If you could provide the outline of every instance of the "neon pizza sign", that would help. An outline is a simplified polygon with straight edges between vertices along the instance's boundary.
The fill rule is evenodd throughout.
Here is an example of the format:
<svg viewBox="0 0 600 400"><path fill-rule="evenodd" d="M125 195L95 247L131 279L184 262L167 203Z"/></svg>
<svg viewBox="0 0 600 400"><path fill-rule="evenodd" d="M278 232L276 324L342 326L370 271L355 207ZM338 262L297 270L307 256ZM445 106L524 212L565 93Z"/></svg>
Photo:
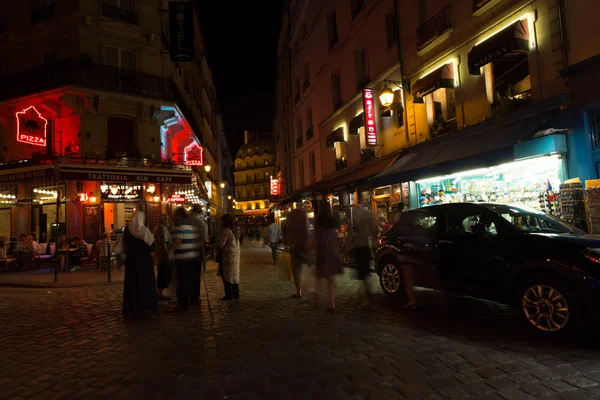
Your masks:
<svg viewBox="0 0 600 400"><path fill-rule="evenodd" d="M34 106L31 106L15 114L17 121L17 141L33 145L42 146L46 146L47 125L48 121L40 114Z"/></svg>
<svg viewBox="0 0 600 400"><path fill-rule="evenodd" d="M199 146L193 141L191 144L184 148L184 156L186 165L195 166L199 166L203 165L203 148Z"/></svg>

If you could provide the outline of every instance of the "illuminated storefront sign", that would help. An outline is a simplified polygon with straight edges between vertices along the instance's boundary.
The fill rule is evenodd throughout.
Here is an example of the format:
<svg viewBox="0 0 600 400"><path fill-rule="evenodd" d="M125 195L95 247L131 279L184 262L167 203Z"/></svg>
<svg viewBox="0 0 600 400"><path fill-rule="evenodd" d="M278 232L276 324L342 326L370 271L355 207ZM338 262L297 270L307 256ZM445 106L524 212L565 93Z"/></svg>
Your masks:
<svg viewBox="0 0 600 400"><path fill-rule="evenodd" d="M276 178L275 180L271 175L270 184L270 190L271 196L278 196L280 193L279 180Z"/></svg>
<svg viewBox="0 0 600 400"><path fill-rule="evenodd" d="M186 195L182 194L173 194L168 198L168 202L175 203L182 203L186 201Z"/></svg>
<svg viewBox="0 0 600 400"><path fill-rule="evenodd" d="M184 148L184 157L186 165L195 166L199 166L203 165L203 148L199 146L194 142Z"/></svg>
<svg viewBox="0 0 600 400"><path fill-rule="evenodd" d="M143 192L142 185L133 185L111 184L107 184L103 183L101 186L101 198L103 202L134 202L141 201Z"/></svg>
<svg viewBox="0 0 600 400"><path fill-rule="evenodd" d="M17 125L17 141L38 146L46 146L47 122L48 122L37 110L33 105L21 111L16 113Z"/></svg>
<svg viewBox="0 0 600 400"><path fill-rule="evenodd" d="M374 99L373 90L370 88L364 88L363 91L363 100L364 112L365 124L366 142L367 146L372 147L377 146L377 131L375 118Z"/></svg>
<svg viewBox="0 0 600 400"><path fill-rule="evenodd" d="M212 185L211 181L205 181L205 185L207 193L208 198L211 199L212 199Z"/></svg>

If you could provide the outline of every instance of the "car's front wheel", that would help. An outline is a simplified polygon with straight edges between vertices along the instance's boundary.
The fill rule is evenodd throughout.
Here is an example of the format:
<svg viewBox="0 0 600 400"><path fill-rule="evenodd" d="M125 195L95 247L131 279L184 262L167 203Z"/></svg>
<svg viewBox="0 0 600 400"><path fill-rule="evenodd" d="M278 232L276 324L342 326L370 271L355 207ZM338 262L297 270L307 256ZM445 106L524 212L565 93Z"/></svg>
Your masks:
<svg viewBox="0 0 600 400"><path fill-rule="evenodd" d="M520 307L525 317L538 332L550 335L560 335L568 333L576 329L580 311L578 302L576 297L568 286L560 282L553 279L546 279L540 278L529 282L523 285L521 290Z"/></svg>
<svg viewBox="0 0 600 400"><path fill-rule="evenodd" d="M399 263L395 260L387 259L382 261L381 273L379 274L380 284L385 294L396 296L404 296L404 284L402 272Z"/></svg>

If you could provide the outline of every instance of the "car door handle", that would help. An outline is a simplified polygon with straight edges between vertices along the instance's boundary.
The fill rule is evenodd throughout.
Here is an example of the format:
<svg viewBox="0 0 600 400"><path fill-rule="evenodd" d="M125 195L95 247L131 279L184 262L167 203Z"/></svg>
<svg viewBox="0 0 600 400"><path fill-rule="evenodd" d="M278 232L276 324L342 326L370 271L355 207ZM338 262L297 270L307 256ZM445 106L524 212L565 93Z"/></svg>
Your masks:
<svg viewBox="0 0 600 400"><path fill-rule="evenodd" d="M453 241L449 240L439 240L439 243L442 244L453 244Z"/></svg>

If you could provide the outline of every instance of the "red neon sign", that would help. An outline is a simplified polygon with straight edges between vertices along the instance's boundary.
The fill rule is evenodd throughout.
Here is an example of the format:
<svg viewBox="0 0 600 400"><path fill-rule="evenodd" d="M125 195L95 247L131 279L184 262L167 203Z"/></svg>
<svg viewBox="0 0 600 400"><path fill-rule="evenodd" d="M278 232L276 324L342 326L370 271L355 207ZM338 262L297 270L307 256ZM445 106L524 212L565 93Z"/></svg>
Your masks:
<svg viewBox="0 0 600 400"><path fill-rule="evenodd" d="M278 196L280 192L279 184L279 180L277 179L273 179L273 177L271 177L270 182L270 192L272 196Z"/></svg>
<svg viewBox="0 0 600 400"><path fill-rule="evenodd" d="M46 146L47 121L37 110L34 106L31 106L15 114L17 121L17 141L39 146Z"/></svg>
<svg viewBox="0 0 600 400"><path fill-rule="evenodd" d="M168 198L168 202L175 203L182 203L186 201L186 196L181 194L173 194Z"/></svg>
<svg viewBox="0 0 600 400"><path fill-rule="evenodd" d="M364 113L365 123L366 143L368 147L372 147L377 146L377 132L375 116L373 89L369 88L365 88L363 91L363 99Z"/></svg>
<svg viewBox="0 0 600 400"><path fill-rule="evenodd" d="M193 141L191 144L184 148L185 165L199 166L203 165L203 148L199 146Z"/></svg>

